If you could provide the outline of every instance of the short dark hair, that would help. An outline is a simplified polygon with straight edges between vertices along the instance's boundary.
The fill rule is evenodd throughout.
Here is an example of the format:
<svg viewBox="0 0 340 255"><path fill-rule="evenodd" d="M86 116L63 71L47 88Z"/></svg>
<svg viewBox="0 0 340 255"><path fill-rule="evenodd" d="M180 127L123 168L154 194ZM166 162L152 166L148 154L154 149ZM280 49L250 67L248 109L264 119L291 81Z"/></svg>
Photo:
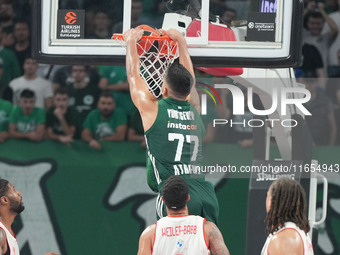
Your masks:
<svg viewBox="0 0 340 255"><path fill-rule="evenodd" d="M8 188L9 181L4 179L0 178L0 197L7 195L7 194L9 187Z"/></svg>
<svg viewBox="0 0 340 255"><path fill-rule="evenodd" d="M178 176L170 176L165 182L162 188L162 195L165 203L168 208L172 210L177 211L182 209L186 206L188 198L189 193L189 189L188 185L184 179L182 177Z"/></svg>
<svg viewBox="0 0 340 255"><path fill-rule="evenodd" d="M108 98L112 98L113 102L114 100L115 102L113 94L108 91L104 91L100 94L99 98L104 97Z"/></svg>
<svg viewBox="0 0 340 255"><path fill-rule="evenodd" d="M59 95L57 94L62 95L68 95L68 90L64 87L61 87L57 88L54 94L55 95Z"/></svg>
<svg viewBox="0 0 340 255"><path fill-rule="evenodd" d="M271 206L269 211L265 220L266 226L266 233L269 234L275 232L287 222L293 222L302 230L307 233L310 229L306 214L306 198L305 192L303 188L300 183L291 179L285 178L281 178L272 183L271 188Z"/></svg>
<svg viewBox="0 0 340 255"><path fill-rule="evenodd" d="M165 76L165 79L169 86L173 94L177 97L182 98L186 98L190 93L191 88L193 84L193 78L189 71L182 65L180 64L178 60L175 60L173 64L169 67Z"/></svg>
<svg viewBox="0 0 340 255"><path fill-rule="evenodd" d="M310 18L318 19L320 19L324 20L324 18L321 13L320 11L314 11L310 13L309 13L306 18L307 18L307 22Z"/></svg>
<svg viewBox="0 0 340 255"><path fill-rule="evenodd" d="M91 72L90 71L90 66L86 65L72 65L71 67L71 71L73 71L73 67L75 66L84 67L84 71L87 73Z"/></svg>
<svg viewBox="0 0 340 255"><path fill-rule="evenodd" d="M29 89L25 89L21 92L20 97L21 98L35 98L35 94L34 91L33 91Z"/></svg>

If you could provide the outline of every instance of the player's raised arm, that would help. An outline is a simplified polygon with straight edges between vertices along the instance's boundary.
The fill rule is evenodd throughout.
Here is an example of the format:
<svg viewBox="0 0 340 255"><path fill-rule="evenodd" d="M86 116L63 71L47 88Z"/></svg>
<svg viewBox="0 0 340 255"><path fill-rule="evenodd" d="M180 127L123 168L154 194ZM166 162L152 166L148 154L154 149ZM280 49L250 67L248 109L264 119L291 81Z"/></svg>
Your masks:
<svg viewBox="0 0 340 255"><path fill-rule="evenodd" d="M194 106L200 114L200 104L199 97L197 92L196 87L195 75L192 62L188 50L185 38L183 36L180 32L174 29L165 30L160 30L164 33L169 36L172 40L177 41L178 45L179 54L179 58L180 64L184 66L190 73L192 76L193 80L193 84L192 88L188 97L190 104Z"/></svg>
<svg viewBox="0 0 340 255"><path fill-rule="evenodd" d="M123 33L124 39L126 43L126 62L127 76L132 100L135 105L140 111L145 109L143 108L148 108L149 103L158 100L148 91L148 87L146 83L141 77L139 73L140 67L139 56L137 52L137 43L141 38L143 34L143 30L135 29L131 29Z"/></svg>
<svg viewBox="0 0 340 255"><path fill-rule="evenodd" d="M134 29L130 29L123 34L127 46L126 51L126 63L127 75L131 97L134 104L139 111L142 118L143 126L146 132L153 124L156 118L158 111L158 106L157 99L148 91L148 86L139 73L140 67L139 56L137 50L137 43L141 38L144 30Z"/></svg>

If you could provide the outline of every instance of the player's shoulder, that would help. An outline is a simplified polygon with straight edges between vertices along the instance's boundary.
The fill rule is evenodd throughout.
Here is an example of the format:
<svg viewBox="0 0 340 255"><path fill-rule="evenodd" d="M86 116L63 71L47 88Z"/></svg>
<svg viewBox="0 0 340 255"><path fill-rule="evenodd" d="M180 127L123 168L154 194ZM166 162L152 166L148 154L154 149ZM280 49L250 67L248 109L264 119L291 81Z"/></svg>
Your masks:
<svg viewBox="0 0 340 255"><path fill-rule="evenodd" d="M140 238L145 240L148 239L153 240L153 239L155 232L156 228L156 224L151 224L153 225L148 226L142 233Z"/></svg>
<svg viewBox="0 0 340 255"><path fill-rule="evenodd" d="M287 228L273 235L269 244L268 248L269 254L296 254L293 252L299 251L303 251L303 242L302 238L297 230L292 228Z"/></svg>

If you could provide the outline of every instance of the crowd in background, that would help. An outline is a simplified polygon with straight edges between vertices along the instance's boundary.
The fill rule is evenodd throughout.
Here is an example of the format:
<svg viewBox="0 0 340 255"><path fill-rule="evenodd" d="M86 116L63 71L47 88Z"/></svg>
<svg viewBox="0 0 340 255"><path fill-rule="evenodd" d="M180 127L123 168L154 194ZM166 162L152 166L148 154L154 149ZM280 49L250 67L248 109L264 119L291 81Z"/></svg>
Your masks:
<svg viewBox="0 0 340 255"><path fill-rule="evenodd" d="M101 149L100 141L138 141L145 148L142 123L139 113L133 105L129 92L125 66L88 66L84 65L64 66L37 64L31 55L31 2L26 0L0 0L0 143L10 138L25 139L37 142L47 139L55 140L69 145L75 139L82 139L95 149ZM340 145L340 139L340 9L340 0L328 0L316 2L305 0L303 42L303 59L301 67L295 69L298 82L305 84L311 95L311 99L305 106L313 115L305 117L316 145ZM59 0L59 9L86 9L86 23L85 38L92 39L109 39L114 32L122 33L123 1ZM207 143L215 142L238 143L245 148L252 145L252 127L237 125L214 128L212 121L216 118L241 122L254 118L246 103L244 116L232 115L232 98L229 92L219 91L223 103L217 107L208 104L208 113L202 117L207 133L202 142ZM184 1L173 1L170 5L162 0L132 0L132 27L145 24L160 28L165 11L184 10L194 17L195 13L190 11ZM211 0L210 11L221 18L221 22L229 24L238 19L238 14L243 11L236 8L231 0ZM201 84L225 83L228 77L215 77L197 70L196 75L199 93L203 92ZM260 99L255 96L254 105L256 109L261 109Z"/></svg>

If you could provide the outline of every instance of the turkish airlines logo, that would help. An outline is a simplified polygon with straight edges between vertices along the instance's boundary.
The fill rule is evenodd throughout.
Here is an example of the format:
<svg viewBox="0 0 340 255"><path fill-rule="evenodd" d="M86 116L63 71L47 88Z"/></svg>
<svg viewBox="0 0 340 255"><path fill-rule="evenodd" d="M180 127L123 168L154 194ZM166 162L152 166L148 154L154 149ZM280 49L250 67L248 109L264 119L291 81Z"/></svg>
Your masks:
<svg viewBox="0 0 340 255"><path fill-rule="evenodd" d="M77 16L75 12L68 12L67 14L66 12L65 19L66 23L71 25L75 23L77 20Z"/></svg>

